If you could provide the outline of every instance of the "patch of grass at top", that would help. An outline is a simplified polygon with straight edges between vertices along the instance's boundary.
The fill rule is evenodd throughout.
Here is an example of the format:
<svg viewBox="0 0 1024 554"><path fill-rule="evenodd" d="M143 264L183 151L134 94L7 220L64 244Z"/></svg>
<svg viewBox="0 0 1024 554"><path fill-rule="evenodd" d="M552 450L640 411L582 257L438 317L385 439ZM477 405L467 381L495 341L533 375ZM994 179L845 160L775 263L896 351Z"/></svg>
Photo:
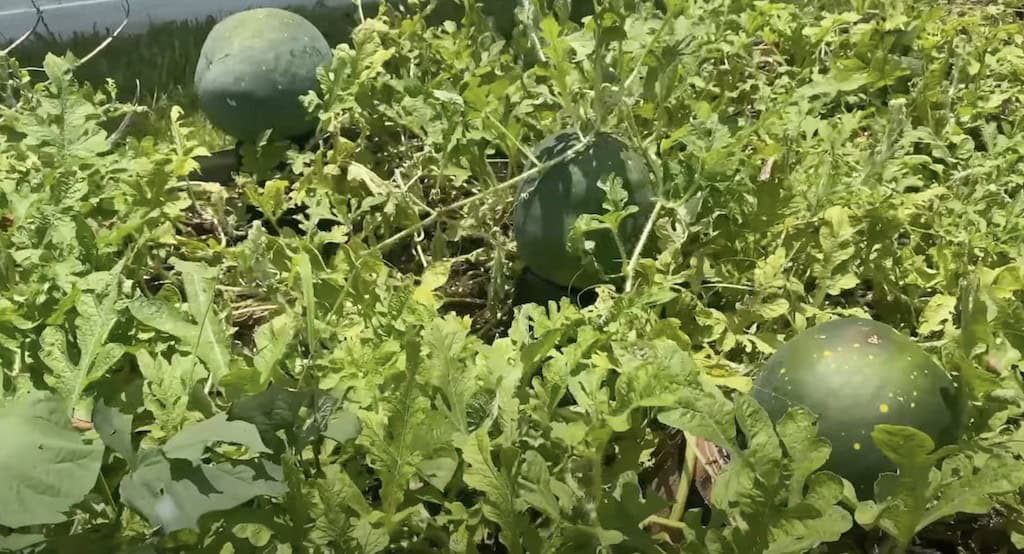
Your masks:
<svg viewBox="0 0 1024 554"><path fill-rule="evenodd" d="M144 33L119 36L94 57L76 70L76 78L97 87L104 87L107 79L113 80L118 88L120 101L131 101L135 96L138 81L139 103L150 107L158 113L170 105L179 105L189 114L199 114L198 101L192 86L195 68L204 39L217 21L213 18L157 23ZM40 67L47 53L62 55L70 52L79 58L87 55L108 37L107 29L63 37L49 36L41 26L39 31L12 53L22 67ZM358 24L358 13L353 5L347 8L333 8L324 6L287 8L310 20L325 36L331 45L348 41L352 30ZM377 2L364 2L364 15L369 18L377 13ZM44 78L43 72L37 72L40 79ZM145 17L144 13L132 16Z"/></svg>

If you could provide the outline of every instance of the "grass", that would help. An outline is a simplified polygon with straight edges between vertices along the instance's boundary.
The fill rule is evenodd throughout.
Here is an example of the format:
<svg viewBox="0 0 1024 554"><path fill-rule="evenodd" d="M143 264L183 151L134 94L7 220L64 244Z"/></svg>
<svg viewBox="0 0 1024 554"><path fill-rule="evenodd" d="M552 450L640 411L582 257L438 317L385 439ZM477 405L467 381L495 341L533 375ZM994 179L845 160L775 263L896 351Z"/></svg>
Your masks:
<svg viewBox="0 0 1024 554"><path fill-rule="evenodd" d="M226 147L234 141L210 126L200 114L197 98L192 86L196 64L205 38L217 21L213 18L157 23L141 34L119 35L87 62L76 68L76 78L97 88L105 87L108 79L116 83L119 100L136 102L150 109L155 116L146 121L136 121L131 134L139 136L154 134L167 118L171 107L177 105L183 108L190 126L195 127L207 138L204 142L212 148ZM11 53L23 67L40 68L47 54L72 55L81 59L108 38L110 32L100 30L63 37L50 36L41 25L39 30ZM356 11L319 5L311 7L295 7L289 9L307 18L323 33L329 44L336 45L348 41L359 17ZM371 17L377 10L364 7L366 17ZM42 71L34 72L43 78Z"/></svg>

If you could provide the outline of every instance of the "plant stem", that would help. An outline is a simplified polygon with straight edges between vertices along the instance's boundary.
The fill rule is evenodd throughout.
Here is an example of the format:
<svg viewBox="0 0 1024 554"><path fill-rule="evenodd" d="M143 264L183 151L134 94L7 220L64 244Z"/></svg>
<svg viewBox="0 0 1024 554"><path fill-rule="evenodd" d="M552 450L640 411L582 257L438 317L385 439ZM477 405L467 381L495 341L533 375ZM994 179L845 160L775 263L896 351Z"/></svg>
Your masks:
<svg viewBox="0 0 1024 554"><path fill-rule="evenodd" d="M628 292L633 288L635 269L647 241L659 214L663 202L659 199L656 203L646 223L640 238L633 252L632 256L626 269L626 282L624 286L624 291Z"/></svg>
<svg viewBox="0 0 1024 554"><path fill-rule="evenodd" d="M591 485L592 489L593 502L597 505L600 504L603 493L603 473L604 443L591 459L593 472Z"/></svg>
<svg viewBox="0 0 1024 554"><path fill-rule="evenodd" d="M696 443L695 438L688 433L685 433L686 443L684 458L684 463L677 486L676 497L675 502L670 513L669 519L673 521L677 521L681 520L689 494L690 486L695 474L695 470L697 455Z"/></svg>
<svg viewBox="0 0 1024 554"><path fill-rule="evenodd" d="M643 525L655 524L680 530L684 530L688 528L681 522L657 516L650 516L644 520Z"/></svg>
<svg viewBox="0 0 1024 554"><path fill-rule="evenodd" d="M641 54L631 73L621 88L623 96L633 81L638 75L640 70L647 67L643 62L652 49L654 45L665 31L673 22L673 18L665 18L662 23ZM622 101L620 96L618 100Z"/></svg>
<svg viewBox="0 0 1024 554"><path fill-rule="evenodd" d="M120 512L119 505L114 501L110 487L102 473L99 478L103 485L103 490L109 505L110 512L114 521L120 517Z"/></svg>
<svg viewBox="0 0 1024 554"><path fill-rule="evenodd" d="M536 158L531 151L525 148L511 133L507 128L496 119L488 112L483 112L486 118L498 127L524 155L528 157L533 164L538 165L541 163Z"/></svg>

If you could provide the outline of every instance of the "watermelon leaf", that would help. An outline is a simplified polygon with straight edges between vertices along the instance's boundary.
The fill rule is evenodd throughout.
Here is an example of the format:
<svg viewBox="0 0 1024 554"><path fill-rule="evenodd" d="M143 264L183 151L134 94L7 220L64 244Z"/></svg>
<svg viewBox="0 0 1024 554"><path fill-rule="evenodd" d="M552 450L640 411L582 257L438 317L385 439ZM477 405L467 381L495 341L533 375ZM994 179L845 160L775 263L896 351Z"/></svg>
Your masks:
<svg viewBox="0 0 1024 554"><path fill-rule="evenodd" d="M868 528L877 527L894 538L903 547L909 546L915 535L929 525L943 518L960 513L984 514L994 508L998 499L1017 493L1024 485L1024 466L1010 455L1001 453L991 456L961 452L953 445L935 450L934 443L929 436L913 428L893 425L878 425L872 435L881 450L898 465L899 473L882 474L875 485L877 501L863 501L857 507L855 516L859 524ZM942 459L941 470L935 466Z"/></svg>

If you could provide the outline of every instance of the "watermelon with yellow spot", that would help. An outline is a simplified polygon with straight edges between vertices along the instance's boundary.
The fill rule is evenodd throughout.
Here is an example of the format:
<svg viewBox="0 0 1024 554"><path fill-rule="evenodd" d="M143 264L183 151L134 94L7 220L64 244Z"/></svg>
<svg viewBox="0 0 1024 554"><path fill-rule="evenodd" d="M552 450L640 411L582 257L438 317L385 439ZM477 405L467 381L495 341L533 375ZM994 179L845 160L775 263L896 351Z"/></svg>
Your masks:
<svg viewBox="0 0 1024 554"><path fill-rule="evenodd" d="M861 498L873 497L873 484L881 473L895 471L896 467L874 444L871 434L876 424L902 425L915 428L927 434L940 446L957 443L965 425L966 393L928 354L909 338L887 325L869 319L845 318L827 322L805 330L780 347L758 374L752 394L776 423L791 406L800 405L819 415L819 434L831 442L832 452L824 468L850 480Z"/></svg>

